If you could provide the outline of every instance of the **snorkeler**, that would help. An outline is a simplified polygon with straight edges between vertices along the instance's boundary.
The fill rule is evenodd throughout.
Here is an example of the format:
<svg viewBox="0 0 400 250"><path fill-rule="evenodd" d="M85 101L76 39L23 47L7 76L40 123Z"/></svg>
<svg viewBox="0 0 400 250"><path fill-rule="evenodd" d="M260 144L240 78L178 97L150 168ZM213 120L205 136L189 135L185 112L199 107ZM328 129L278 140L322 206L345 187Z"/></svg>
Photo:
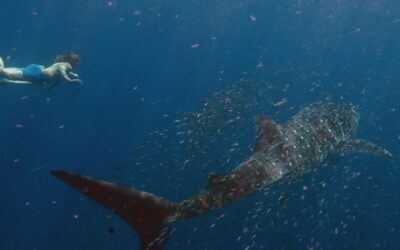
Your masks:
<svg viewBox="0 0 400 250"><path fill-rule="evenodd" d="M5 67L2 59L0 56L0 83L12 84L21 85L27 85L36 84L43 85L50 84L51 89L59 85L63 81L67 81L73 84L82 84L82 81L76 73L72 72L73 69L77 67L80 63L80 57L72 51L64 55L60 55L56 56L53 60L54 64L46 68L45 66L35 64L31 64L28 66L23 68L9 67Z"/></svg>

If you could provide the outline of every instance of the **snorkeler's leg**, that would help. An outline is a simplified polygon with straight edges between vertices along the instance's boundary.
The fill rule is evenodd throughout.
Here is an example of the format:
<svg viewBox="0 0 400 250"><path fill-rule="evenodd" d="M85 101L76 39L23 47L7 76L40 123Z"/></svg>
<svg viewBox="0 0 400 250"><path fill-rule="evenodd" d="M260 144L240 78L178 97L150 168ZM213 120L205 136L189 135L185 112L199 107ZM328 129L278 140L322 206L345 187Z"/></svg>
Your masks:
<svg viewBox="0 0 400 250"><path fill-rule="evenodd" d="M0 80L4 78L7 78L8 76L3 67L2 69L0 66Z"/></svg>
<svg viewBox="0 0 400 250"><path fill-rule="evenodd" d="M10 80L5 78L1 78L0 76L0 84L8 84L23 85L29 85L34 83L27 81L14 80Z"/></svg>
<svg viewBox="0 0 400 250"><path fill-rule="evenodd" d="M0 68L4 68L4 63L2 57L0 57Z"/></svg>

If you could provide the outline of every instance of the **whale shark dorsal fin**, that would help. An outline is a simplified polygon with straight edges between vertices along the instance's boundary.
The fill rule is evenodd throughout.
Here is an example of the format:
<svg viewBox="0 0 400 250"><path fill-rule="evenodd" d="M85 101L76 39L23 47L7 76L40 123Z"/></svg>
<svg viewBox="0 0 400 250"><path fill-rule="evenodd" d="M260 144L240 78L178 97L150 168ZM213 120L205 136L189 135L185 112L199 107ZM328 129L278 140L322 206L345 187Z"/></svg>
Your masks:
<svg viewBox="0 0 400 250"><path fill-rule="evenodd" d="M371 142L365 141L367 140L357 139L353 139L346 143L342 149L343 153L351 152L355 152L371 154L377 156L388 158L392 158L392 154L389 151L384 148L377 145Z"/></svg>
<svg viewBox="0 0 400 250"><path fill-rule="evenodd" d="M278 124L272 120L267 118L264 116L257 116L256 118L255 116L256 130L256 142L254 150L256 151L265 150L269 148L272 143L282 136L282 127Z"/></svg>

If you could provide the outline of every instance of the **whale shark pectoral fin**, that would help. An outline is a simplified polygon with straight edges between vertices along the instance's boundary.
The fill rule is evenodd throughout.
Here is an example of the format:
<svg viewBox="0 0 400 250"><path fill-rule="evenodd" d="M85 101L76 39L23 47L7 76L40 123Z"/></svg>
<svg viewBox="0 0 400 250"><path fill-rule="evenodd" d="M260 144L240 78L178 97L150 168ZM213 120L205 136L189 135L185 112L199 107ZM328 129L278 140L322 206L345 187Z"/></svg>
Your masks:
<svg viewBox="0 0 400 250"><path fill-rule="evenodd" d="M278 124L272 120L267 118L264 116L257 116L256 118L255 116L256 130L256 142L254 150L257 151L268 149L273 142L282 136L282 127Z"/></svg>
<svg viewBox="0 0 400 250"><path fill-rule="evenodd" d="M365 141L367 140L357 139L353 139L345 144L342 150L343 150L344 153L350 152L354 152L365 153L374 155L387 158L392 158L392 154L387 150L386 149L375 144L371 142Z"/></svg>

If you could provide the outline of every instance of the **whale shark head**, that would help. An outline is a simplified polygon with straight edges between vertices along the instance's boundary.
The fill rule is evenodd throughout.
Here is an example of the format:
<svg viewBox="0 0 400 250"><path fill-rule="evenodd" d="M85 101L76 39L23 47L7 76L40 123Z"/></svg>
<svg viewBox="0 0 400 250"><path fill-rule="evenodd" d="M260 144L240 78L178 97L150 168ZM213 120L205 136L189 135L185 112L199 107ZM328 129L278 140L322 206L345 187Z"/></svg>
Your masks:
<svg viewBox="0 0 400 250"><path fill-rule="evenodd" d="M304 124L307 123L312 127L319 128L326 127L324 128L329 128L330 133L341 137L342 138L354 138L356 134L360 115L357 109L354 105L348 104L319 103L315 103L310 105L305 108L292 118L291 122L295 124L299 122L296 121L302 121Z"/></svg>
<svg viewBox="0 0 400 250"><path fill-rule="evenodd" d="M341 130L336 132L342 132L342 134L346 135L350 135L352 138L356 136L357 130L358 125L360 117L360 113L359 112L355 106L350 104L342 104L340 105L334 105L334 110L330 111L333 113L330 113L331 117L332 125L333 123L332 129L339 129Z"/></svg>

